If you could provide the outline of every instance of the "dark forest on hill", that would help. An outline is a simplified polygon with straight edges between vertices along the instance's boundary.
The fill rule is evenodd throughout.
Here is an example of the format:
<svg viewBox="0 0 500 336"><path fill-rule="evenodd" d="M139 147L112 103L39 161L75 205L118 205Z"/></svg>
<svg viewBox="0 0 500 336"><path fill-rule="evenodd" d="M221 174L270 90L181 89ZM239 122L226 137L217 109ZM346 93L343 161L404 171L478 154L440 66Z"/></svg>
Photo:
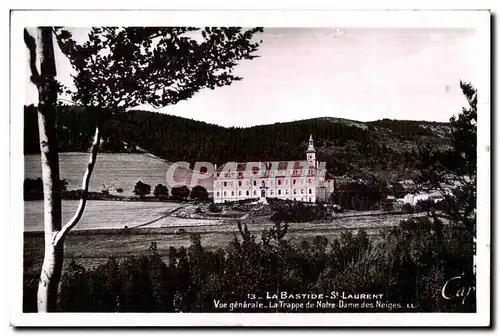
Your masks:
<svg viewBox="0 0 500 336"><path fill-rule="evenodd" d="M60 152L88 151L96 118L105 118L101 152L127 152L146 151L169 161L208 161L219 165L229 161L251 161L303 159L309 135L313 134L318 160L327 162L327 168L332 174L354 176L368 172L389 171L401 178L410 177L417 164L415 159L425 146L445 149L449 143L449 127L447 123L395 120L386 119L364 123L332 118L320 118L244 128L226 127L164 114L137 110L119 113L102 113L98 115L92 115L80 107L68 106L61 106L57 124ZM35 106L25 106L24 150L26 154L39 152L37 117Z"/></svg>

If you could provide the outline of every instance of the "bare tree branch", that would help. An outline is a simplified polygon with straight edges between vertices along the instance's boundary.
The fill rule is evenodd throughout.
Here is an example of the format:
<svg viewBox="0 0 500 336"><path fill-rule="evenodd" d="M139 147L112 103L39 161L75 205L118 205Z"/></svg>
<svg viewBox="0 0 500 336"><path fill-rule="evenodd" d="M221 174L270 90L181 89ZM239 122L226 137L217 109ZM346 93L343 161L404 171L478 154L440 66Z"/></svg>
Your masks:
<svg viewBox="0 0 500 336"><path fill-rule="evenodd" d="M79 203L78 207L73 216L54 237L53 245L57 245L80 220L83 214L86 205L91 174L92 174L96 161L97 154L99 149L100 141L100 131L98 125L95 130L94 138L91 149L91 153L87 167L87 169L83 177L81 189L82 193Z"/></svg>
<svg viewBox="0 0 500 336"><path fill-rule="evenodd" d="M26 28L24 30L24 40L26 45L29 50L29 65L31 73L30 79L34 85L35 84L38 87L40 83L40 75L36 66L36 41L34 37L30 35L30 34Z"/></svg>

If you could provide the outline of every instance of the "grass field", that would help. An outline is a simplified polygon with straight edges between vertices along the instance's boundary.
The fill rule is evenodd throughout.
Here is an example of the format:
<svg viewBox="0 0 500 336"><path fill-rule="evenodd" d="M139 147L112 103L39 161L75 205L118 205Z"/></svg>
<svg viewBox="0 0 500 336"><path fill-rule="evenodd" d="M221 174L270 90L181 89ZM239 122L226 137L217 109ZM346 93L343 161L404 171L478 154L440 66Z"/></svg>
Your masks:
<svg viewBox="0 0 500 336"><path fill-rule="evenodd" d="M207 248L225 248L230 240L240 237L235 220L200 220L166 217L150 226L146 226L130 233L126 233L119 231L107 232L103 230L97 231L89 230L71 233L65 240L65 261L66 265L72 258L87 267L94 267L105 261L110 257L121 258L146 254L151 241L157 243L160 254L166 257L170 246L177 247L190 245L190 233L200 233L203 246ZM304 239L311 239L315 236L320 235L332 240L345 230L353 230L353 234L363 227L372 238L377 237L381 229L395 225L409 215L381 215L338 219L330 222L296 223L291 223L286 238L298 243ZM40 269L43 256L43 237L41 233L25 235L24 246L25 266L27 272L34 272ZM258 237L263 229L270 227L272 223L268 221L260 221L244 220L250 230ZM180 234L175 234L176 227L183 227L187 232ZM153 209L157 213L161 216L163 210ZM127 203L125 202L103 202L107 203ZM121 212L117 207L116 209L117 214Z"/></svg>
<svg viewBox="0 0 500 336"><path fill-rule="evenodd" d="M104 201L88 201L83 215L75 230L104 229L121 229L125 226L131 227L148 223L156 220L155 225L160 226L165 223L160 220L167 212L179 206L179 203L161 202L126 202ZM24 203L24 207L25 231L39 231L43 230L43 201L30 201ZM63 223L71 218L78 205L78 201L63 200L62 203L62 210Z"/></svg>
<svg viewBox="0 0 500 336"><path fill-rule="evenodd" d="M113 194L117 194L116 189L121 188L125 191L120 195L129 196L133 195L133 189L138 180L151 185L152 190L158 184L166 184L166 174L170 165L169 163L149 154L125 153L99 153L97 157L97 162L90 182L89 191L100 192L103 184L107 187L111 187L109 191ZM68 181L67 189L72 190L79 189L81 184L81 180L88 161L88 153L60 153L60 176ZM41 177L40 155L25 155L24 159L25 167L25 178L34 178ZM175 170L174 178L176 181L191 180L191 171L179 168ZM212 190L212 181L207 179L199 182L209 190ZM188 186L192 187L189 183Z"/></svg>

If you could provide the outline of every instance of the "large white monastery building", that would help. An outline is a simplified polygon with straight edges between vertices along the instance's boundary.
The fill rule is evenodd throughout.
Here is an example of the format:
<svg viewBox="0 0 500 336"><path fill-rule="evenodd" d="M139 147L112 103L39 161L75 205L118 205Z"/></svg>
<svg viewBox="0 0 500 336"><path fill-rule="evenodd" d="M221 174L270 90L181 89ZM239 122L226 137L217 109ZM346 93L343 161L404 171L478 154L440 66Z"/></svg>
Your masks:
<svg viewBox="0 0 500 336"><path fill-rule="evenodd" d="M235 201L253 198L275 198L313 203L317 201L327 201L334 190L334 180L327 178L326 163L317 161L313 140L311 135L306 153L306 160L300 161L243 162L245 163L228 162L216 170L213 181L213 195L215 203L222 203L228 201Z"/></svg>

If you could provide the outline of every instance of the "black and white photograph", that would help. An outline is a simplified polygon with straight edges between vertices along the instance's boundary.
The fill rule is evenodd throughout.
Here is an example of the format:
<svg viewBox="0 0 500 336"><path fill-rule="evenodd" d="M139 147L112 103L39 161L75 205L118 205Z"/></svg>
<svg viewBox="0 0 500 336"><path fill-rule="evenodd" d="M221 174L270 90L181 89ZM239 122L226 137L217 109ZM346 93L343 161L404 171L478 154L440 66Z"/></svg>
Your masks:
<svg viewBox="0 0 500 336"><path fill-rule="evenodd" d="M15 325L141 326L222 325L400 326L411 325L488 325L490 321L490 15L489 11L378 11L245 13L228 11L205 16L198 12L143 11L139 12L31 12L13 12L11 31L12 48L11 69L18 69L12 82L11 123L11 173L12 231L19 289L13 297ZM42 313L67 314L74 320L53 319Z"/></svg>

